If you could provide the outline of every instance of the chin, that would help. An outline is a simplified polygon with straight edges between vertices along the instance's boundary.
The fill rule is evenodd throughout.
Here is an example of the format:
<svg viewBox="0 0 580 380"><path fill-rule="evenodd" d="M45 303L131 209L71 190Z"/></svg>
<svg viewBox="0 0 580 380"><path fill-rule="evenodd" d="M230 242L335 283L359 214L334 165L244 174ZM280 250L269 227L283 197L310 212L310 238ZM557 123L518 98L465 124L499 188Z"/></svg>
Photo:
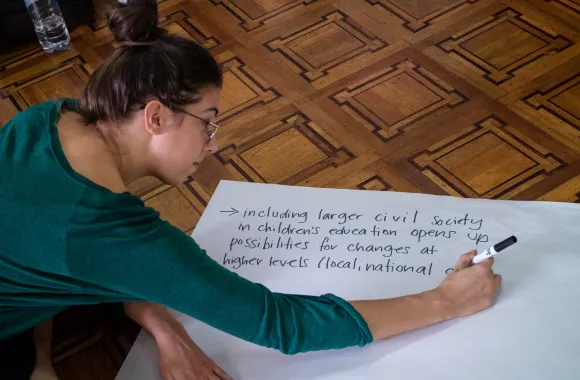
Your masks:
<svg viewBox="0 0 580 380"><path fill-rule="evenodd" d="M154 176L160 181L167 185L173 186L177 186L185 182L186 181L188 176L174 176L158 174Z"/></svg>
<svg viewBox="0 0 580 380"><path fill-rule="evenodd" d="M197 170L197 164L196 166L187 168L178 172L172 171L174 172L167 172L159 171L155 173L155 177L162 182L168 185L173 186L177 186L187 181L190 176L194 174Z"/></svg>
<svg viewBox="0 0 580 380"><path fill-rule="evenodd" d="M175 179L173 184L171 185L175 186L179 185L187 181L195 172L195 170L183 175L179 178L177 178Z"/></svg>

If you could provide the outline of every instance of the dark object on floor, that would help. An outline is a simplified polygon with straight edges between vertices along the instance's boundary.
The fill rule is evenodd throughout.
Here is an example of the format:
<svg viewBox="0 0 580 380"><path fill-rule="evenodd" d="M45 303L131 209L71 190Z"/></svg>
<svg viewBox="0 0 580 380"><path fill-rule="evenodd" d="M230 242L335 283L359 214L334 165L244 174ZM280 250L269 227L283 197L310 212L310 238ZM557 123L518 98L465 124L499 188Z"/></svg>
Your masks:
<svg viewBox="0 0 580 380"><path fill-rule="evenodd" d="M36 361L36 351L34 339L34 329L30 329L16 335L0 342L0 378L4 380L28 380L34 369Z"/></svg>
<svg viewBox="0 0 580 380"><path fill-rule="evenodd" d="M24 0L0 0L0 47L6 47L37 39L36 33L31 19L26 8ZM80 25L93 23L95 18L95 13L93 0L59 0L59 6L70 33L76 27Z"/></svg>

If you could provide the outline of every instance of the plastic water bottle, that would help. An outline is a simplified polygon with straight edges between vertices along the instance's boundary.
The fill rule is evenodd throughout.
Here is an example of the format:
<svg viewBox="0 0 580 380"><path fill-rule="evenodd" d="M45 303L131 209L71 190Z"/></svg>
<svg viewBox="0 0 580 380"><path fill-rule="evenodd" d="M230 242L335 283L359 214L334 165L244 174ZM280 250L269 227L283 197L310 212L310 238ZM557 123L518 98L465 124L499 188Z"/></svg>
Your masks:
<svg viewBox="0 0 580 380"><path fill-rule="evenodd" d="M70 37L69 32L59 7L57 0L24 0L31 18L39 41L43 49L49 53L56 51L64 50L68 48L70 41Z"/></svg>

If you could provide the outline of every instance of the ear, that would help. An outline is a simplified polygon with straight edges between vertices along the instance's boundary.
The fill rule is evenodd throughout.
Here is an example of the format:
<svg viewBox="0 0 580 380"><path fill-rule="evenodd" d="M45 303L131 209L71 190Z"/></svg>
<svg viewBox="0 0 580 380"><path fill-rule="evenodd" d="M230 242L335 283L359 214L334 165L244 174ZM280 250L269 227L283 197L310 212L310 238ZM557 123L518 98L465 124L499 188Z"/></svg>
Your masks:
<svg viewBox="0 0 580 380"><path fill-rule="evenodd" d="M145 126L146 131L152 135L158 135L162 134L166 125L167 118L166 111L167 111L163 105L163 104L156 100L148 102L144 109L143 115Z"/></svg>

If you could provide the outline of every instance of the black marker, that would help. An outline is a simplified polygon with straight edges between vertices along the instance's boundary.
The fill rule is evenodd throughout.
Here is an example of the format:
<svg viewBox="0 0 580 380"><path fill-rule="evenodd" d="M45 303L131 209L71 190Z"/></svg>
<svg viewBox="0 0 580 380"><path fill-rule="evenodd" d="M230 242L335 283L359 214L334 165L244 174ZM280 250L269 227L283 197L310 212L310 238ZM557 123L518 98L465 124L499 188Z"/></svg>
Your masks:
<svg viewBox="0 0 580 380"><path fill-rule="evenodd" d="M472 259L472 264L476 264L483 261L488 258L493 256L517 242L517 238L514 236L512 236L497 244L478 254Z"/></svg>

